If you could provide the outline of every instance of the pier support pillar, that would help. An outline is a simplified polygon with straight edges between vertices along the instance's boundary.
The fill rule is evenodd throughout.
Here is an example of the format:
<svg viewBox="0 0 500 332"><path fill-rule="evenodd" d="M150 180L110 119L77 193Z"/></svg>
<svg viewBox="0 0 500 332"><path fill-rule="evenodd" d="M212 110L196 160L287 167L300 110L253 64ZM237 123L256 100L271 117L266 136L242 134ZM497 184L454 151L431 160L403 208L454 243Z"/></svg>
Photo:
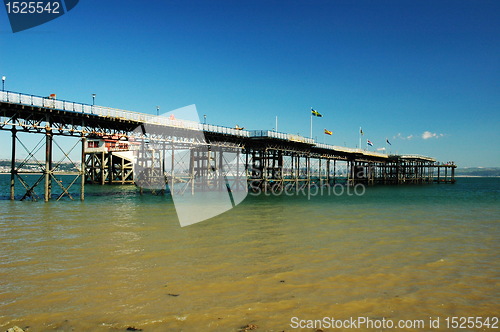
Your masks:
<svg viewBox="0 0 500 332"><path fill-rule="evenodd" d="M336 159L334 159L333 172L333 180L332 184L335 185L336 183Z"/></svg>
<svg viewBox="0 0 500 332"><path fill-rule="evenodd" d="M107 178L108 184L112 184L113 182L114 177L113 176L113 156L111 151L110 150L107 154L107 158L106 158L108 163L107 168Z"/></svg>
<svg viewBox="0 0 500 332"><path fill-rule="evenodd" d="M264 187L264 193L267 194L268 190L268 152L267 148L265 148L260 152L261 155L262 171L263 169L262 174L263 180L262 184Z"/></svg>
<svg viewBox="0 0 500 332"><path fill-rule="evenodd" d="M240 172L240 155L241 151L242 150L238 149L236 155L236 184L234 187L237 189L235 190L240 190L244 188L240 188L240 183L241 179Z"/></svg>
<svg viewBox="0 0 500 332"><path fill-rule="evenodd" d="M194 195L195 189L195 165L194 167L195 159L195 153L194 149L190 149L190 154L189 173L191 185L191 195Z"/></svg>
<svg viewBox="0 0 500 332"><path fill-rule="evenodd" d="M82 147L81 154L81 171L80 169L81 175L81 179L80 196L80 200L84 202L85 194L85 189L84 191L86 176L86 168L85 159L86 157L85 152L86 140L85 136L82 135L81 142Z"/></svg>
<svg viewBox="0 0 500 332"><path fill-rule="evenodd" d="M14 200L15 198L15 183L16 171L15 167L16 163L15 164L16 154L16 143L17 137L16 132L17 134L17 130L14 126L12 129L12 143L11 168L10 189L10 200Z"/></svg>
<svg viewBox="0 0 500 332"><path fill-rule="evenodd" d="M307 185L308 193L310 193L311 185L311 159L310 155L306 155L306 167Z"/></svg>
<svg viewBox="0 0 500 332"><path fill-rule="evenodd" d="M294 167L294 174L293 178L295 182L295 190L297 191L299 187L299 181L300 163L300 157L299 155L295 155L292 157L295 161L295 166L292 166L293 169Z"/></svg>
<svg viewBox="0 0 500 332"><path fill-rule="evenodd" d="M329 159L327 159L326 176L326 180L327 186L330 186L330 164L331 160Z"/></svg>
<svg viewBox="0 0 500 332"><path fill-rule="evenodd" d="M101 154L100 169L101 179L101 185L104 185L106 180L106 174L105 176L106 168L106 154L107 153L103 152ZM144 159L145 154L143 151L143 156L142 156Z"/></svg>
<svg viewBox="0 0 500 332"><path fill-rule="evenodd" d="M249 154L250 152L247 147L244 148L245 158L245 163L244 167L245 171L245 181L244 185L249 189L249 185L251 182L249 181L250 177L249 168Z"/></svg>
<svg viewBox="0 0 500 332"><path fill-rule="evenodd" d="M52 161L52 143L53 139L51 130L50 129L46 131L46 149L45 172L44 170L45 178L44 199L46 203L50 200L51 192L51 183Z"/></svg>

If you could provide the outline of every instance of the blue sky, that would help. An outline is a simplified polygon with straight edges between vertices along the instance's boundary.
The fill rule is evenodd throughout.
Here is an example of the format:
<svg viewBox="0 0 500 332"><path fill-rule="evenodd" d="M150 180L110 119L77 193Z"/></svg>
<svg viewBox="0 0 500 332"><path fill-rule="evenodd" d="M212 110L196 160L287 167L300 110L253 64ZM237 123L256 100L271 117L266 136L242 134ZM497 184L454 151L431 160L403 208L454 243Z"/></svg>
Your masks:
<svg viewBox="0 0 500 332"><path fill-rule="evenodd" d="M12 34L4 8L0 10L0 75L7 75L6 90L39 95L56 93L59 99L92 103L91 93L96 93L96 104L154 114L158 104L163 112L196 103L199 115L206 114L208 123L230 126L239 125L249 129L274 129L277 115L279 131L309 136L310 107L319 110L325 117L314 119L314 135L320 142L357 147L359 126L378 149L385 146L386 137L391 141L390 152L430 155L442 161L455 160L460 167L500 166L499 130L500 118L500 1L167 1L85 0L60 18L32 29ZM9 158L10 150L3 145L0 158ZM0 133L0 140L9 142L8 133ZM333 136L324 137L323 128L333 131Z"/></svg>

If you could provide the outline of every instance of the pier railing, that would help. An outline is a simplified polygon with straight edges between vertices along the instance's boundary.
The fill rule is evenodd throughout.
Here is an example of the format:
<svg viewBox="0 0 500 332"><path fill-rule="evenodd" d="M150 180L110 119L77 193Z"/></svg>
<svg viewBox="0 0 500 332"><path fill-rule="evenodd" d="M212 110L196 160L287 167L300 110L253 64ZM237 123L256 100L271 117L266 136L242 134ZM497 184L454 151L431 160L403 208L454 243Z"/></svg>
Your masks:
<svg viewBox="0 0 500 332"><path fill-rule="evenodd" d="M251 138L268 138L300 143L308 144L316 148L351 154L357 154L371 157L384 158L388 158L387 154L359 149L350 148L319 143L313 139L297 135L267 130L246 130L208 124L204 124L197 121L184 120L160 115L158 116L142 113L95 105L86 104L56 99L55 95L44 97L8 91L0 91L0 101L9 103L39 107L63 111L79 113L106 118L133 121L145 124L179 128L189 130ZM404 158L435 161L435 159L423 156L414 155L400 156Z"/></svg>
<svg viewBox="0 0 500 332"><path fill-rule="evenodd" d="M164 116L156 116L147 114L108 107L71 102L71 101L60 100L50 97L43 97L7 91L0 91L0 101L5 102L38 107L49 108L57 110L79 113L103 117L114 118L124 120L136 121L147 124L174 127L191 130L196 130L245 137L250 137L250 132L246 130L241 130L222 126L198 123L200 122L178 119L174 119Z"/></svg>
<svg viewBox="0 0 500 332"><path fill-rule="evenodd" d="M312 139L304 137L303 136L284 133L268 130L254 130L250 131L250 137L251 137L274 138L284 140L304 143L309 144L315 144L315 141Z"/></svg>
<svg viewBox="0 0 500 332"><path fill-rule="evenodd" d="M315 141L312 139L297 135L267 130L250 130L238 129L215 125L208 124L204 124L194 121L175 119L164 116L156 116L143 113L124 110L108 107L79 103L63 100L59 100L54 97L44 97L8 91L0 91L0 101L18 104L52 109L85 114L96 116L141 122L147 124L174 127L191 130L195 130L244 137L256 137L280 139L289 141L298 142L314 145Z"/></svg>
<svg viewBox="0 0 500 332"><path fill-rule="evenodd" d="M436 160L437 159L421 155L416 154L412 154L410 155L400 155L397 157L404 159L412 159L423 160L431 162L435 162Z"/></svg>

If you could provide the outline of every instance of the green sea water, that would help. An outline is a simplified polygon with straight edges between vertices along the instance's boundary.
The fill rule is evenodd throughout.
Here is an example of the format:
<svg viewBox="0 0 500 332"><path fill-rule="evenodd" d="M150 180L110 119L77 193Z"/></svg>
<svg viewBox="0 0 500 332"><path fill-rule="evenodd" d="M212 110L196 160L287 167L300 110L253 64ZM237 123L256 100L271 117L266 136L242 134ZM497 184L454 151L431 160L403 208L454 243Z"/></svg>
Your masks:
<svg viewBox="0 0 500 332"><path fill-rule="evenodd" d="M29 331L124 331L131 327L148 331L237 331L245 327L255 327L257 331L313 331L317 328L293 329L293 320L345 319L363 317L373 320L424 321L423 331L431 330L430 319L439 319L439 330L447 330L446 317L499 317L500 178L459 178L456 184L444 184L367 187L364 195L320 196L249 196L237 207L209 220L183 228L179 226L172 200L169 196L139 195L134 186L86 186L86 201L8 201L8 175L0 175L0 330L16 325ZM464 330L483 330L475 327Z"/></svg>

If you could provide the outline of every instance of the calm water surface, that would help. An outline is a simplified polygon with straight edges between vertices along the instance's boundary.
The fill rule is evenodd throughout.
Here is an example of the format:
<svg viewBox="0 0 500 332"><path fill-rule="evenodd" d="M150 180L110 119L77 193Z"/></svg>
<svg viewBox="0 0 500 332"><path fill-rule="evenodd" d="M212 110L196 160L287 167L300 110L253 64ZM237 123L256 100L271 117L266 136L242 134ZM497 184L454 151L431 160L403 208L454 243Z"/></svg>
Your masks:
<svg viewBox="0 0 500 332"><path fill-rule="evenodd" d="M36 202L7 201L9 176L2 175L0 179L0 291L0 328L4 330L15 325L33 331L123 331L130 327L151 331L235 331L248 324L258 325L257 331L290 331L291 318L312 319L361 317L414 320L454 316L498 316L499 307L500 179L492 178L461 179L454 185L435 185L368 188L364 196L285 197L249 197L234 209L207 221L183 228L179 226L171 199L166 196L138 195L133 187L110 187L88 186L86 201Z"/></svg>

